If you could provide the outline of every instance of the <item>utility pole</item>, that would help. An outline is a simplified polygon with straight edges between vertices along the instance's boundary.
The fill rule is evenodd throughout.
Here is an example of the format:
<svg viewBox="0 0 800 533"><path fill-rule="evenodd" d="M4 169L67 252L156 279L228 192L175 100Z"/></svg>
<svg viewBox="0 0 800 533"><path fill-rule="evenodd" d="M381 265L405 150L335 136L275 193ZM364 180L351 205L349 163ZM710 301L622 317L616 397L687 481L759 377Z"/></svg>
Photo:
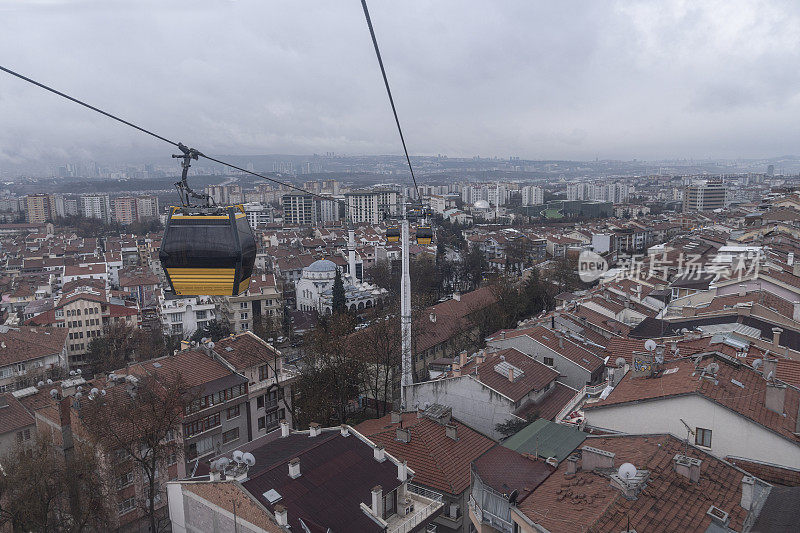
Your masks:
<svg viewBox="0 0 800 533"><path fill-rule="evenodd" d="M409 224L406 213L405 197L402 201L401 244L402 262L401 287L401 392L401 410L409 408L406 404L406 388L412 384L412 362L411 303L411 287L409 271Z"/></svg>

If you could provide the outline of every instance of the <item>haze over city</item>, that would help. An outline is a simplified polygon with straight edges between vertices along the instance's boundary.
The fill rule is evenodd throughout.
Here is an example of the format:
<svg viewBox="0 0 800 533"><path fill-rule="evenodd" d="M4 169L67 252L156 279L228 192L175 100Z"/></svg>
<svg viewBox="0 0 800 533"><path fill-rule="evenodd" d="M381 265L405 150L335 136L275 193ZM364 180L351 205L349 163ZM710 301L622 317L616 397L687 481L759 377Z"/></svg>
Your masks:
<svg viewBox="0 0 800 533"><path fill-rule="evenodd" d="M800 140L795 118L800 110L798 60L800 33L800 6L792 2L609 2L580 4L517 2L376 2L371 11L412 155L523 157L527 159L588 159L763 158L795 153ZM399 146L359 2L266 2L244 1L159 2L7 0L0 5L0 43L4 65L198 149L217 154L399 154ZM0 78L0 165L22 165L43 160L160 158L166 147L137 133L4 74Z"/></svg>

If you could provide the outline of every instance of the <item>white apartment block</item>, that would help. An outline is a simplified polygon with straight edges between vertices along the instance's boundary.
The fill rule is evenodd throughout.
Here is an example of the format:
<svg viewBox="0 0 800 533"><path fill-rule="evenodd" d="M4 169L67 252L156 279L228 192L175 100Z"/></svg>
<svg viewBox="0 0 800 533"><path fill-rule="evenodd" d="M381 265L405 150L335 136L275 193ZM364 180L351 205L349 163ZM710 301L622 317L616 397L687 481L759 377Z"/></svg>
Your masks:
<svg viewBox="0 0 800 533"><path fill-rule="evenodd" d="M78 210L80 215L87 218L92 218L99 219L105 222L111 221L111 203L108 195L93 194L81 195L78 200Z"/></svg>
<svg viewBox="0 0 800 533"><path fill-rule="evenodd" d="M543 196L543 190L541 187L530 185L532 186L526 186L521 189L522 195L522 206L541 205L544 203Z"/></svg>

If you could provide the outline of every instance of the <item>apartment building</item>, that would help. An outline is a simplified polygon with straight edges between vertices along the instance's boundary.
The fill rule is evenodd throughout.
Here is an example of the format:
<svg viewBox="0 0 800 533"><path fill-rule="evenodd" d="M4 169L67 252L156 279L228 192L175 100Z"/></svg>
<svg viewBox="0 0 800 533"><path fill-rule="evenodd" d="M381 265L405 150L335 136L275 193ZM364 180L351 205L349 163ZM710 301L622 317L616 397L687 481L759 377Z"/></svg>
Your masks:
<svg viewBox="0 0 800 533"><path fill-rule="evenodd" d="M522 206L540 205L544 204L543 191L541 187L530 185L531 186L526 186L521 189L522 197Z"/></svg>
<svg viewBox="0 0 800 533"><path fill-rule="evenodd" d="M55 219L56 213L54 198L51 194L40 193L40 194L27 195L25 198L25 207L26 221L29 223L41 224Z"/></svg>
<svg viewBox="0 0 800 533"><path fill-rule="evenodd" d="M725 185L720 181L708 180L686 186L683 191L683 212L708 211L725 208L727 189Z"/></svg>
<svg viewBox="0 0 800 533"><path fill-rule="evenodd" d="M219 304L219 318L227 323L233 332L257 331L261 328L280 328L283 318L283 294L282 289L277 282L274 274L262 274L253 276L248 290L237 296L228 296L216 298Z"/></svg>
<svg viewBox="0 0 800 533"><path fill-rule="evenodd" d="M104 222L110 222L112 213L111 204L109 196L102 194L85 194L78 197L78 209L79 215L88 218L98 219Z"/></svg>
<svg viewBox="0 0 800 533"><path fill-rule="evenodd" d="M162 322L164 334L181 336L183 338L189 338L197 331L205 328L210 321L217 319L217 306L211 297L195 296L177 296L172 292L159 294L159 312Z"/></svg>
<svg viewBox="0 0 800 533"><path fill-rule="evenodd" d="M0 326L0 392L11 392L36 385L38 381L57 377L67 369L67 348L68 333L64 328L50 327L15 326L17 327Z"/></svg>
<svg viewBox="0 0 800 533"><path fill-rule="evenodd" d="M349 215L355 223L379 224L384 219L384 215L395 216L399 214L399 195L397 191L393 190L367 190L363 191L352 191L345 194L345 199Z"/></svg>

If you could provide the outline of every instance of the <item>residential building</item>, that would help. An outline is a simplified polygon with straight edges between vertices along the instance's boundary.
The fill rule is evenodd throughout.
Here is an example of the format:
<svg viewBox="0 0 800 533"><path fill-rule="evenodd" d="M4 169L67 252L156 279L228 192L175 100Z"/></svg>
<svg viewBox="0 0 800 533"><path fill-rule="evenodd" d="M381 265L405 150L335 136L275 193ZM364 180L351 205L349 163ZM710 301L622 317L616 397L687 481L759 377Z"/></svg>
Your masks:
<svg viewBox="0 0 800 533"><path fill-rule="evenodd" d="M0 325L0 392L11 392L36 385L38 381L59 377L67 368L67 345L68 333L64 328L20 326L12 327Z"/></svg>
<svg viewBox="0 0 800 533"><path fill-rule="evenodd" d="M285 194L282 198L282 205L284 213L284 225L310 226L315 225L318 219L316 204L312 195L308 194Z"/></svg>
<svg viewBox="0 0 800 533"><path fill-rule="evenodd" d="M0 393L0 457L6 457L20 446L27 446L32 444L36 435L35 418L22 404L17 397L32 392L27 389L22 389L16 395L8 392Z"/></svg>
<svg viewBox="0 0 800 533"><path fill-rule="evenodd" d="M397 216L399 213L399 195L397 191L393 190L367 190L363 191L352 191L344 194L349 216L354 223L378 224L384 220L385 216Z"/></svg>
<svg viewBox="0 0 800 533"><path fill-rule="evenodd" d="M724 208L726 197L726 186L720 181L712 180L708 180L686 186L683 193L683 212L704 211L710 211Z"/></svg>
<svg viewBox="0 0 800 533"><path fill-rule="evenodd" d="M592 531L614 533L622 531L715 531L735 532L776 530L764 525L786 520L797 514L795 509L772 506L787 497L769 485L725 461L672 435L658 434L637 435L589 436L580 450L561 463L546 479L531 483L537 485L531 490L517 493L517 504L509 508L513 531L527 533L546 531Z"/></svg>
<svg viewBox="0 0 800 533"><path fill-rule="evenodd" d="M136 198L137 221L142 222L147 220L158 219L160 214L158 197L154 196L140 196Z"/></svg>
<svg viewBox="0 0 800 533"><path fill-rule="evenodd" d="M131 224L139 220L137 205L137 199L134 197L118 197L113 200L114 216L114 220L119 223L124 224Z"/></svg>
<svg viewBox="0 0 800 533"><path fill-rule="evenodd" d="M242 436L242 442L248 442L278 429L280 421L285 420L290 427L294 425L292 414L292 385L299 373L285 365L281 353L271 345L262 340L250 331L220 339L213 348L235 371L248 379L248 401L246 410L241 414L247 418L247 434Z"/></svg>
<svg viewBox="0 0 800 533"><path fill-rule="evenodd" d="M171 292L165 292L159 295L159 313L161 318L164 335L177 335L183 338L189 338L198 330L205 328L210 321L217 319L217 307L215 303L210 297L194 296L177 296Z"/></svg>
<svg viewBox="0 0 800 533"><path fill-rule="evenodd" d="M496 445L494 441L453 418L451 408L435 404L422 411L406 413L394 412L379 419L368 420L358 425L356 429L376 444L384 446L387 452L402 461L406 461L415 474L414 483L429 490L441 493L444 510L434 521L438 533L453 532L469 533L470 529L467 514L470 491L470 463Z"/></svg>
<svg viewBox="0 0 800 533"><path fill-rule="evenodd" d="M460 354L457 362L453 362L450 368L435 379L415 383L406 389L406 401L408 405L422 408L426 405L438 404L449 407L455 417L471 427L493 438L502 438L496 425L524 418L515 413L527 412L531 407L542 408L550 393L558 389L555 383L560 374L552 368L514 349L506 349L492 353L478 352L471 357L464 353ZM559 411L572 395L565 397L558 396L561 403L552 410Z"/></svg>
<svg viewBox="0 0 800 533"><path fill-rule="evenodd" d="M216 464L207 481L176 481L168 484L172 530L176 533L209 530L209 524L218 524L221 530L278 531L334 531L367 533L421 531L443 510L441 495L409 483L415 476L414 470L347 425L324 429L315 424L307 431L291 431L285 423L278 438L271 435L257 439L238 448L243 452L252 454L252 465L224 466L224 482Z"/></svg>
<svg viewBox="0 0 800 533"><path fill-rule="evenodd" d="M233 332L255 331L260 333L274 331L281 327L283 318L283 295L282 288L278 283L274 274L262 274L252 276L248 290L237 296L228 296L217 298L219 305L219 318L228 324Z"/></svg>
<svg viewBox="0 0 800 533"><path fill-rule="evenodd" d="M104 222L110 222L112 213L110 200L108 195L100 194L85 194L78 197L78 207L79 215L88 218L98 219Z"/></svg>
<svg viewBox="0 0 800 533"><path fill-rule="evenodd" d="M243 206L250 226L253 230L273 223L273 209L270 205L266 205L259 203L248 203Z"/></svg>
<svg viewBox="0 0 800 533"><path fill-rule="evenodd" d="M667 432L685 437L717 457L733 456L767 462L795 469L800 468L800 430L796 415L800 406L800 389L774 378L777 360L766 357L759 371L715 351L710 355L667 362L657 374L628 372L605 399L584 406L587 426L614 432Z"/></svg>
<svg viewBox="0 0 800 533"><path fill-rule="evenodd" d="M33 224L40 224L54 220L56 217L56 212L54 199L52 194L39 193L41 194L26 195L25 200L25 206L26 222Z"/></svg>
<svg viewBox="0 0 800 533"><path fill-rule="evenodd" d="M530 185L531 186L526 186L521 189L522 195L522 206L540 205L544 204L543 191L541 187Z"/></svg>

